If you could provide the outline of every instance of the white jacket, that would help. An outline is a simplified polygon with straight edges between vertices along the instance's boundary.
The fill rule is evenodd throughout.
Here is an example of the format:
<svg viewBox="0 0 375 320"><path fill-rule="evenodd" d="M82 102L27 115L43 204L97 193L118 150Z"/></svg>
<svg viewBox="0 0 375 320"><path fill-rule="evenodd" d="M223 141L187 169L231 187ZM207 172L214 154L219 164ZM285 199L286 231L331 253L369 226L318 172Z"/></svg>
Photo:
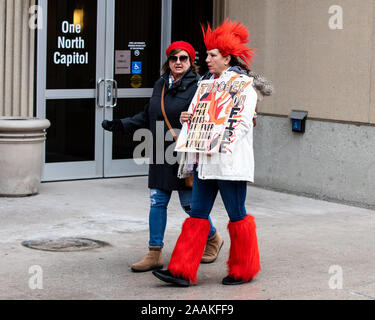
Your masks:
<svg viewBox="0 0 375 320"><path fill-rule="evenodd" d="M204 180L209 179L243 181L247 181L254 182L254 163L253 140L253 118L257 102L257 94L253 84L250 93L247 97L242 115L241 121L234 131L236 136L236 139L231 146L232 153L216 153L209 156L203 153L199 153L198 169L197 169L199 178ZM192 166L187 163L191 156L187 157L186 153L182 155L178 173L179 178L187 177L192 174L191 168ZM236 71L224 71L223 75L235 75ZM252 81L253 78L243 75Z"/></svg>

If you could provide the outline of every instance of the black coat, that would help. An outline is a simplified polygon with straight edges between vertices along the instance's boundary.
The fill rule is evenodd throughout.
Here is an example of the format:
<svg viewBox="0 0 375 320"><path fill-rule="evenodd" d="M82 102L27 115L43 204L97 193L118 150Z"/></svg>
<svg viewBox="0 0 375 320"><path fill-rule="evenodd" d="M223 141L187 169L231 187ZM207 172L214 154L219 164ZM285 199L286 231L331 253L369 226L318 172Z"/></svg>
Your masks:
<svg viewBox="0 0 375 320"><path fill-rule="evenodd" d="M175 141L165 141L165 133L169 130L167 124L165 123L161 108L161 95L164 82L165 84L165 93L164 100L166 115L173 129L181 129L181 124L179 120L181 112L187 111L197 89L197 83L200 76L189 69L182 77L168 89L169 79L169 74L163 74L156 82L154 86L152 96L146 106L144 111L130 118L121 119L126 134L133 134L137 129L144 128L148 128L152 132L153 140L153 161L149 166L148 188L155 188L165 190L177 190L186 189L184 179L177 178L178 163L171 165L164 160L162 164L157 164L156 152L157 148L162 148L160 140L164 141L164 150L162 149L162 155L165 156L165 150ZM162 138L158 137L158 144L156 135L157 121L163 121L164 125L164 134Z"/></svg>

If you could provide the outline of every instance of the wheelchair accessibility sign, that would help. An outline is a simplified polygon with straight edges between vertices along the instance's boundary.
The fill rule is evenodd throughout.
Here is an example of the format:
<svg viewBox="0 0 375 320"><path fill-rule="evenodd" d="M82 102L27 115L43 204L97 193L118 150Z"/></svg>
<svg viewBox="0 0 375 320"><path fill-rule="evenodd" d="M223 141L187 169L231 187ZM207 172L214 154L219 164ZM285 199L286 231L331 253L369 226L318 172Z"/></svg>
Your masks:
<svg viewBox="0 0 375 320"><path fill-rule="evenodd" d="M133 61L132 64L132 74L141 74L142 72L142 62L140 61Z"/></svg>

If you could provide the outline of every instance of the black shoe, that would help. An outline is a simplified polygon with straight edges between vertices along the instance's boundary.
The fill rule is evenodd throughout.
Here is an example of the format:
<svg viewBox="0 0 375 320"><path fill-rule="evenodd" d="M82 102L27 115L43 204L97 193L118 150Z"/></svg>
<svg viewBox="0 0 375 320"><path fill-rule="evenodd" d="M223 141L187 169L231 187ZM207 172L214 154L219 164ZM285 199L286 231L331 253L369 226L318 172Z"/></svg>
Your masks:
<svg viewBox="0 0 375 320"><path fill-rule="evenodd" d="M253 279L247 280L249 281L244 281L240 279L236 280L233 278L229 276L228 276L224 278L223 277L222 284L227 285L237 285L246 283L251 281Z"/></svg>
<svg viewBox="0 0 375 320"><path fill-rule="evenodd" d="M181 277L174 277L169 270L155 270L151 272L154 275L159 279L168 283L172 283L178 285L178 286L187 287L191 284L190 283L188 280L184 279Z"/></svg>

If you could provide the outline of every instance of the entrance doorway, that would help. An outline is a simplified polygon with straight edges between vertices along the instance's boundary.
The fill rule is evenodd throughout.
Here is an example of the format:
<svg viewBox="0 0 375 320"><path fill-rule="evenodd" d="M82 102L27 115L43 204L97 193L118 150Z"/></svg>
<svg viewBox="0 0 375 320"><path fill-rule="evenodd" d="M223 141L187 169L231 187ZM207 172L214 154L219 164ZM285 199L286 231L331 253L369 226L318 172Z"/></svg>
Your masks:
<svg viewBox="0 0 375 320"><path fill-rule="evenodd" d="M200 24L189 15L173 22L174 0L63 0L38 0L44 14L43 28L38 31L37 117L50 119L51 125L47 132L43 181L49 181L123 176L144 175L148 173L147 158L142 165L136 164L133 157L133 150L140 142L121 133L113 133L103 130L101 126L102 121L129 117L141 112L151 96L153 85L160 75L160 68L165 59L165 51L170 42L176 40L190 40L181 38L188 35L178 33L179 27L172 35L172 25L186 21L184 30L189 29L191 24ZM210 7L205 6L198 10L197 19L201 19L205 14L204 10L209 12L205 21L212 21L212 1ZM198 50L201 51L202 44L198 44Z"/></svg>

